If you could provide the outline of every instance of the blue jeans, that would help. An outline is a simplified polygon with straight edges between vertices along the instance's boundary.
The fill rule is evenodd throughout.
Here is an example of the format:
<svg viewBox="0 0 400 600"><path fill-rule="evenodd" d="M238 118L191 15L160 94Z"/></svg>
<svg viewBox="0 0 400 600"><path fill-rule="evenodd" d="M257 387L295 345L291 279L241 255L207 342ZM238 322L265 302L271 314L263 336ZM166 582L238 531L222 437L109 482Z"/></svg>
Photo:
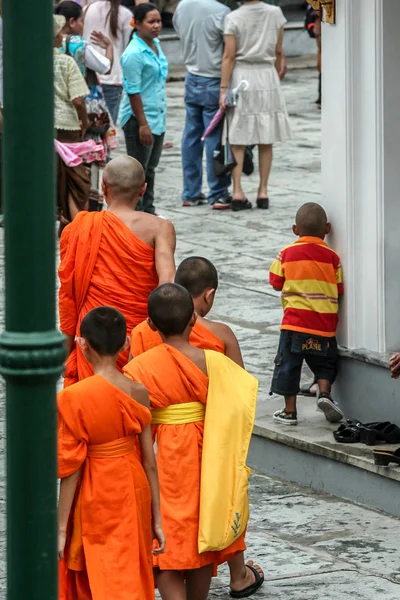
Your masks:
<svg viewBox="0 0 400 600"><path fill-rule="evenodd" d="M219 107L220 83L220 78L209 78L190 74L186 76L185 91L186 121L182 141L182 160L184 187L182 195L183 200L198 199L202 191L202 183L203 167L202 163L203 147L205 146L207 166L207 176L209 191L207 199L211 205L219 198L224 198L228 196L228 188L231 182L230 176L218 177L214 174L213 154L220 140L222 128L222 123L202 143L201 138L205 130L215 115Z"/></svg>
<svg viewBox="0 0 400 600"><path fill-rule="evenodd" d="M102 84L103 91L106 104L112 118L114 125L117 125L119 110L122 94L122 86Z"/></svg>

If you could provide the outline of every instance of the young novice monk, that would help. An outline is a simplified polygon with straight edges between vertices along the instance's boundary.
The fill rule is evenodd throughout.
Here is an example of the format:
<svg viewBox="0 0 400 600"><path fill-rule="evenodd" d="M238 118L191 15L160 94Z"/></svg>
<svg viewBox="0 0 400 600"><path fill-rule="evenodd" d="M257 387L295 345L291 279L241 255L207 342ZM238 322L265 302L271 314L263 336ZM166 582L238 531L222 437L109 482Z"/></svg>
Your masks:
<svg viewBox="0 0 400 600"><path fill-rule="evenodd" d="M158 479L150 427L151 418L148 395L143 385L130 381L117 370L116 364L118 353L129 345L126 335L126 321L122 314L113 308L99 307L89 312L81 322L81 336L77 341L85 357L93 367L94 375L61 391L58 397L58 456L60 485L58 545L60 560L60 600L150 600L155 597L152 564L152 529L158 541L157 555L165 550L165 540L161 525Z"/></svg>
<svg viewBox="0 0 400 600"><path fill-rule="evenodd" d="M161 506L164 528L169 541L166 554L155 559L157 585L164 600L206 600L214 567L245 549L243 535L238 536L229 547L220 552L199 552L199 515L201 511L200 497L203 490L204 466L202 462L203 434L207 434L207 424L204 430L204 406L207 402L207 414L211 407L209 393L214 381L213 360L218 358L218 371L240 388L240 377L243 373L246 378L254 379L229 359L216 352L202 350L189 344L189 337L196 320L193 302L187 290L177 284L167 284L152 292L149 298L149 312L151 327L158 330L164 343L134 359L125 368L126 375L148 386L153 412L153 423L156 423L157 459L160 478ZM243 395L243 403L248 413L253 415L255 408L254 390ZM253 416L249 418L241 414L238 420L245 418L248 422L248 443L251 433ZM233 444L242 445L244 440L235 438ZM179 421L174 418L173 413L181 412ZM222 410L226 411L221 399L219 403ZM223 394L223 385L218 388ZM206 441L204 437L204 453Z"/></svg>
<svg viewBox="0 0 400 600"><path fill-rule="evenodd" d="M297 212L293 233L300 238L293 244L283 249L270 267L270 284L277 290L282 291L282 301L284 312L279 345L271 387L271 392L285 397L285 408L276 412L273 418L278 422L289 425L297 425L297 411L296 402L304 359L314 374L319 388L317 405L329 422L337 422L343 418L343 413L331 397L331 386L335 380L337 372L337 353L336 330L338 322L338 297L343 293L342 272L339 256L324 243L324 237L332 230L325 211L318 203L306 203Z"/></svg>
<svg viewBox="0 0 400 600"><path fill-rule="evenodd" d="M211 321L205 318L212 308L218 286L218 274L214 265L207 258L194 256L183 260L176 271L175 282L188 290L192 298L197 318L189 337L190 344L204 350L212 350L223 353L240 366L244 366L240 348L236 337L230 327L222 323ZM264 575L262 569L251 561L245 565L243 551L228 561L231 576L230 587L234 597L247 597L256 592L264 581ZM145 321L133 329L131 336L131 354L135 357L163 343L161 335L150 327L149 322Z"/></svg>

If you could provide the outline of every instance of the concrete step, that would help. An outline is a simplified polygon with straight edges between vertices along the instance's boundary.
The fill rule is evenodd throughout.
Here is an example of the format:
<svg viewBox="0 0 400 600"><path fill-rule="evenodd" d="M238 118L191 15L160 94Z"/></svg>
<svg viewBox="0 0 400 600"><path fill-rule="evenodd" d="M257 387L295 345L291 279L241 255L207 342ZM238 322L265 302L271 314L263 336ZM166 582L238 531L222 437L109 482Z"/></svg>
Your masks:
<svg viewBox="0 0 400 600"><path fill-rule="evenodd" d="M285 27L284 46L284 50L287 57L300 56L316 54L316 42L308 34L304 29L304 25L302 21L296 21L294 22L288 22ZM160 36L160 40L163 50L167 57L170 67L179 66L183 65L182 53L179 38L173 30L167 30Z"/></svg>
<svg viewBox="0 0 400 600"><path fill-rule="evenodd" d="M386 467L375 466L373 456L373 448L360 444L340 444L335 441L332 435L339 425L326 422L324 416L316 407L315 399L299 397L298 404L299 425L295 426L282 425L272 420L272 414L282 407L282 398L273 395L270 401L260 403L249 456L249 465L268 475L274 476L338 496L399 517L400 513L399 485L400 481L400 468L394 466ZM378 444L394 448L400 445Z"/></svg>

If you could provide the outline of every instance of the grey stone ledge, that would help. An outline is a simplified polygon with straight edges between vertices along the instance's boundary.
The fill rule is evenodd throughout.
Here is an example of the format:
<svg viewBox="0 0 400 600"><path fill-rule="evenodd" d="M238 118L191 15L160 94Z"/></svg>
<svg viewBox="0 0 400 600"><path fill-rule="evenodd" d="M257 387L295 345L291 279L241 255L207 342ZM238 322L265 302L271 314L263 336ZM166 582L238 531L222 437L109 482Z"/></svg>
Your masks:
<svg viewBox="0 0 400 600"><path fill-rule="evenodd" d="M328 442L310 441L299 438L289 432L282 432L274 430L272 425L270 429L266 424L261 425L256 424L253 431L253 435L279 443L281 443L298 450L310 453L346 464L392 480L400 482L400 469L396 468L378 466L374 464L373 457L373 448L365 446L361 449L359 445L356 445L360 455L355 455L350 452L346 444L340 445L340 449L332 448ZM388 444L384 445L388 447L392 447Z"/></svg>
<svg viewBox="0 0 400 600"><path fill-rule="evenodd" d="M386 352L382 353L372 351L365 348L358 348L354 349L343 346L339 346L339 354L341 358L354 360L370 364L387 369L389 369L389 362L391 354L390 352Z"/></svg>

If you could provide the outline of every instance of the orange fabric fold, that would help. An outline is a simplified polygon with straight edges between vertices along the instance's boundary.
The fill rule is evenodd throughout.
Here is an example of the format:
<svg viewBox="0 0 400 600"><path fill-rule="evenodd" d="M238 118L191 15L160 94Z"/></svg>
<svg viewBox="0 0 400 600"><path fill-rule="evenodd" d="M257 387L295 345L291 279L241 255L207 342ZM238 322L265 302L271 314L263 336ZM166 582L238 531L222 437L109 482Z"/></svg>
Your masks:
<svg viewBox="0 0 400 600"><path fill-rule="evenodd" d="M161 344L162 340L160 334L152 330L146 320L138 325L132 330L131 337L131 355L135 357ZM197 321L192 330L189 341L194 346L206 350L214 350L218 352L225 353L225 345L213 332L198 321Z"/></svg>
<svg viewBox="0 0 400 600"><path fill-rule="evenodd" d="M183 570L196 569L211 563L215 566L224 562L230 557L245 549L244 537L239 538L235 543L223 552L212 552L198 553L198 535L202 447L204 427L203 422L175 425L158 425L153 427L157 446L157 460L160 484L161 508L164 532L168 541L165 554L154 558L154 565L163 570ZM135 358L124 369L125 374L133 380L143 383L149 392L151 408L164 408L172 405L193 402L207 403L208 378L196 365L180 352L168 345L162 344Z"/></svg>
<svg viewBox="0 0 400 600"><path fill-rule="evenodd" d="M61 262L59 268L60 289L59 294L59 305L60 327L65 335L79 336L80 324L85 315L95 307L106 305L120 310L127 320L128 332L147 317L147 301L149 293L158 286L158 278L155 266L154 250L133 234L121 220L109 211L97 213L80 212L71 224L66 227L61 237L60 246ZM67 361L65 373L65 385L67 386L93 374L92 366L87 362L79 348L75 347ZM129 350L119 355L118 366L121 370L128 360Z"/></svg>
<svg viewBox="0 0 400 600"><path fill-rule="evenodd" d="M152 420L150 411L102 377L95 375L65 389L58 394L58 474L60 478L67 477L82 467L82 474L68 528L69 533L65 551L67 568L60 591L60 600L80 600L84 598L99 600L150 600L154 598L154 583L152 567L151 496L149 484L141 463L138 445L138 436Z"/></svg>

